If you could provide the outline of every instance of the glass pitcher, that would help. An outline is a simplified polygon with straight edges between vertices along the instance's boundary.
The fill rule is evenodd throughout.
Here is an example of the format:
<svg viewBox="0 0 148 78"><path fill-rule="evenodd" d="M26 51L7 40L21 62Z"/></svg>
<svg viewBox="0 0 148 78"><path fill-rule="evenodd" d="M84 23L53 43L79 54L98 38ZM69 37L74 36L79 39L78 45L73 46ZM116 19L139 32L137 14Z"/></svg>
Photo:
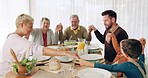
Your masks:
<svg viewBox="0 0 148 78"><path fill-rule="evenodd" d="M78 54L82 55L84 52L85 43L85 39L79 38L78 39L78 43L77 50Z"/></svg>

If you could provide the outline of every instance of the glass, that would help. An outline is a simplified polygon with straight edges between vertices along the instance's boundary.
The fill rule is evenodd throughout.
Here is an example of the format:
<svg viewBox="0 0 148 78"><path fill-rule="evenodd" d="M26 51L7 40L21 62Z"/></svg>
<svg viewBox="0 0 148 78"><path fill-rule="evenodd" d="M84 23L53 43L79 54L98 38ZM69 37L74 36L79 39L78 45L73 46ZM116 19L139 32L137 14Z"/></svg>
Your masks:
<svg viewBox="0 0 148 78"><path fill-rule="evenodd" d="M74 71L74 63L72 63L62 69L63 75L62 73L62 78L75 78Z"/></svg>
<svg viewBox="0 0 148 78"><path fill-rule="evenodd" d="M77 49L78 55L83 55L84 53L85 41L85 39L79 38L78 39L78 44Z"/></svg>
<svg viewBox="0 0 148 78"><path fill-rule="evenodd" d="M69 76L68 78L74 78L74 63L73 63L69 66L68 70Z"/></svg>
<svg viewBox="0 0 148 78"><path fill-rule="evenodd" d="M85 40L86 39L78 38L78 45L77 49L84 49L85 45Z"/></svg>
<svg viewBox="0 0 148 78"><path fill-rule="evenodd" d="M66 71L65 69L61 69L60 76L61 74L61 78L65 78L66 76L65 70Z"/></svg>

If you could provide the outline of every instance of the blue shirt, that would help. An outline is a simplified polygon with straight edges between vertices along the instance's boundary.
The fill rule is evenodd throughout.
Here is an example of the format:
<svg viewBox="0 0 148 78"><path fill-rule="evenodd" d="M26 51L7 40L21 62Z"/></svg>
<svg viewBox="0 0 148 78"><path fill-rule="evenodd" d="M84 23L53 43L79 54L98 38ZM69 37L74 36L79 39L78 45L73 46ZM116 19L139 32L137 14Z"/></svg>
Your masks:
<svg viewBox="0 0 148 78"><path fill-rule="evenodd" d="M136 65L135 65L131 62L126 62L119 64L109 65L97 63L94 64L95 69L96 68L102 68L112 72L122 72L129 78L143 78L143 75L142 74ZM144 54L142 54L141 56L140 54L139 61L138 62L140 66L141 66L145 73L146 73L144 66L144 63L143 63L145 59L144 58Z"/></svg>

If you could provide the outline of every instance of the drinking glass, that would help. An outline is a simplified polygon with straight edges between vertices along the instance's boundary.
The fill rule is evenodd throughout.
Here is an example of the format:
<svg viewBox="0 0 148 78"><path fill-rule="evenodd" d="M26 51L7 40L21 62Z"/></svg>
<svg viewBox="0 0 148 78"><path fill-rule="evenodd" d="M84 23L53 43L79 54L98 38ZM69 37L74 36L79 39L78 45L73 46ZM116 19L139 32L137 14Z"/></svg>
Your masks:
<svg viewBox="0 0 148 78"><path fill-rule="evenodd" d="M82 50L80 49L84 50L85 44L85 39L79 38L78 39L78 43L77 50Z"/></svg>

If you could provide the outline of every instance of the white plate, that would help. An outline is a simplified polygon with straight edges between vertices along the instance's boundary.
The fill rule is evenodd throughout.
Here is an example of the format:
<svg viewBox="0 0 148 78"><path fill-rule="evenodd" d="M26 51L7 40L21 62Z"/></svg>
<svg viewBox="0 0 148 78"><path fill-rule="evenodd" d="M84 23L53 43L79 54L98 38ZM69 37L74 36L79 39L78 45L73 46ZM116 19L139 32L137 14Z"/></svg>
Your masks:
<svg viewBox="0 0 148 78"><path fill-rule="evenodd" d="M73 58L72 58L65 56L56 56L54 57L58 59L62 62L69 62L73 61Z"/></svg>
<svg viewBox="0 0 148 78"><path fill-rule="evenodd" d="M98 60L103 58L103 56L98 54L86 54L82 55L79 57L85 60Z"/></svg>
<svg viewBox="0 0 148 78"><path fill-rule="evenodd" d="M48 46L48 48L57 49L59 47L55 45L56 46Z"/></svg>
<svg viewBox="0 0 148 78"><path fill-rule="evenodd" d="M43 61L51 58L51 56L39 56L41 57L37 57L37 61Z"/></svg>
<svg viewBox="0 0 148 78"><path fill-rule="evenodd" d="M110 78L111 77L111 73L108 71L103 69L97 68L84 68L86 69L82 69L77 72L78 77L83 78Z"/></svg>
<svg viewBox="0 0 148 78"><path fill-rule="evenodd" d="M72 48L76 48L78 46L76 45L70 45L65 47Z"/></svg>
<svg viewBox="0 0 148 78"><path fill-rule="evenodd" d="M101 47L94 45L90 45L89 44L88 49L99 49Z"/></svg>

